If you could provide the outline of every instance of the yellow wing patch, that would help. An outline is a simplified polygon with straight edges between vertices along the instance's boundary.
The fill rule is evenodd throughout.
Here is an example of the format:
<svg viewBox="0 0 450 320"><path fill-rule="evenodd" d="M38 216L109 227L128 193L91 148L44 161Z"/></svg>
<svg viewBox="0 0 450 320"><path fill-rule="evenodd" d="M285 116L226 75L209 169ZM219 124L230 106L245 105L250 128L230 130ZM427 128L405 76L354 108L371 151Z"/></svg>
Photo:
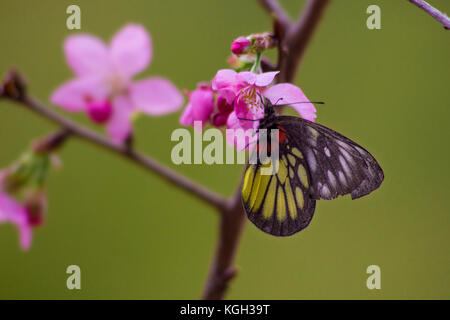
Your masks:
<svg viewBox="0 0 450 320"><path fill-rule="evenodd" d="M297 202L297 206L301 209L303 208L304 204L304 200L302 190L300 188L296 187L295 194Z"/></svg>
<svg viewBox="0 0 450 320"><path fill-rule="evenodd" d="M251 201L251 206L252 210L257 211L260 207L264 198L265 192L271 177L270 175L262 175L260 169L259 169L257 173L257 175L255 179L259 177L259 183L257 186L257 188L253 188L251 198L252 200L253 194L255 194L254 201Z"/></svg>
<svg viewBox="0 0 450 320"><path fill-rule="evenodd" d="M302 164L299 164L298 169L298 177L303 185L306 187L304 188L308 188L309 186L307 174L305 168Z"/></svg>
<svg viewBox="0 0 450 320"><path fill-rule="evenodd" d="M292 219L295 219L297 215L297 213L295 201L294 197L289 181L287 181L285 187L285 193L288 206L288 208L289 214Z"/></svg>
<svg viewBox="0 0 450 320"><path fill-rule="evenodd" d="M253 181L254 175L254 170L255 166L249 166L246 171L245 173L243 185L242 190L242 196L244 200L244 201L248 201L252 188Z"/></svg>
<svg viewBox="0 0 450 320"><path fill-rule="evenodd" d="M295 167L296 160L295 157L290 154L288 154L287 157L291 166Z"/></svg>
<svg viewBox="0 0 450 320"><path fill-rule="evenodd" d="M269 219L272 215L274 207L275 202L276 186L277 186L276 179L273 177L271 180L263 207L263 217L267 219Z"/></svg>
<svg viewBox="0 0 450 320"><path fill-rule="evenodd" d="M298 157L302 159L303 159L303 155L300 150L294 147L291 152Z"/></svg>
<svg viewBox="0 0 450 320"><path fill-rule="evenodd" d="M279 222L283 222L286 218L286 207L283 189L282 188L281 186L278 187L277 198L277 218Z"/></svg>
<svg viewBox="0 0 450 320"><path fill-rule="evenodd" d="M278 173L277 175L279 180L281 184L284 184L286 180L288 174L288 170L286 166L283 161L279 163Z"/></svg>

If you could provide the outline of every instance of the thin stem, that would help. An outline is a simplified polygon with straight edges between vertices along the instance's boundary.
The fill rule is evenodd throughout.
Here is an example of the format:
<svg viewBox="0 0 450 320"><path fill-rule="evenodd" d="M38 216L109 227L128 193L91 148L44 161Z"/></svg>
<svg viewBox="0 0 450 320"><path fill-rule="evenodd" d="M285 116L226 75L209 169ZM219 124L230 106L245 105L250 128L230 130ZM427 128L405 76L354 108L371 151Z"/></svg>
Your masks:
<svg viewBox="0 0 450 320"><path fill-rule="evenodd" d="M126 145L118 145L111 142L110 140L95 132L77 124L69 119L50 109L45 106L35 98L25 94L18 99L12 99L25 106L30 110L59 125L64 129L66 138L70 135L78 137L112 152L117 155L122 156L134 163L156 174L177 187L190 193L206 203L215 207L223 211L227 204L226 199L214 193L183 176L143 154L130 148Z"/></svg>
<svg viewBox="0 0 450 320"><path fill-rule="evenodd" d="M261 70L261 66L260 66L262 54L257 52L255 61L254 63L250 70L250 72L260 72Z"/></svg>
<svg viewBox="0 0 450 320"><path fill-rule="evenodd" d="M436 20L442 24L445 29L450 30L450 19L446 14L441 12L437 9L432 6L425 1L423 0L409 0L409 1L423 10L433 17Z"/></svg>

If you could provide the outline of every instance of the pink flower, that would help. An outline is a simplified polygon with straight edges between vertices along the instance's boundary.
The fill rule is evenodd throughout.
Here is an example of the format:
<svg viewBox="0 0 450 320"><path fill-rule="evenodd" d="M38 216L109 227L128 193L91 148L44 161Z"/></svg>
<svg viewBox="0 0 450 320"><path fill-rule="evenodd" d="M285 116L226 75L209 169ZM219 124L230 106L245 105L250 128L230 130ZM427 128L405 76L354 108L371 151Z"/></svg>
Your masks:
<svg viewBox="0 0 450 320"><path fill-rule="evenodd" d="M189 102L186 107L180 119L180 123L183 125L189 126L193 125L194 121L201 121L203 126L209 121L214 108L214 93L208 83L199 83L198 88L189 94Z"/></svg>
<svg viewBox="0 0 450 320"><path fill-rule="evenodd" d="M246 53L247 53L251 46L251 41L247 38L242 36L233 41L231 48L232 53L236 55L240 55Z"/></svg>
<svg viewBox="0 0 450 320"><path fill-rule="evenodd" d="M95 123L106 123L108 133L112 140L117 143L123 142L132 131L131 118L134 113L141 112L151 115L160 115L176 111L181 107L183 100L182 96L176 87L166 79L158 77L152 77L132 82L132 77L142 71L149 65L152 55L152 46L150 36L142 26L134 24L128 24L117 33L108 46L101 40L91 35L81 34L68 37L64 45L66 60L76 77L59 87L51 96L51 102L71 112L86 112Z"/></svg>
<svg viewBox="0 0 450 320"><path fill-rule="evenodd" d="M274 104L292 104L292 107L306 120L313 121L316 117L316 110L313 104L312 105L299 87L289 83L283 83L270 86L278 72L269 72L258 74L251 72L242 72L238 73L230 69L224 69L218 71L212 82L212 88L226 97L228 102L234 104L234 108L236 115L230 116L228 120L228 127L233 128L240 127L245 129L259 126L258 121L248 121L240 119L246 119L251 120L260 119L264 116L263 97L267 98Z"/></svg>
<svg viewBox="0 0 450 320"><path fill-rule="evenodd" d="M246 71L238 73L231 69L223 69L218 71L210 85L206 83L201 84L189 96L190 100L180 120L181 125L192 125L194 121L202 121L203 127L208 120L213 126L220 127L225 125L230 129L234 129L234 134L228 133L226 137L229 144L235 145L240 149L246 148L248 144L255 140L257 136L254 134L250 136L245 130L258 128L260 119L264 118L264 98L269 99L273 105L290 105L306 120L313 121L316 117L316 108L309 101L300 88L290 83L283 83L270 86L278 72L269 72L258 74Z"/></svg>
<svg viewBox="0 0 450 320"><path fill-rule="evenodd" d="M26 209L14 199L0 189L0 223L9 222L15 224L19 231L20 243L22 249L27 250L31 246L32 230L31 223L30 223Z"/></svg>

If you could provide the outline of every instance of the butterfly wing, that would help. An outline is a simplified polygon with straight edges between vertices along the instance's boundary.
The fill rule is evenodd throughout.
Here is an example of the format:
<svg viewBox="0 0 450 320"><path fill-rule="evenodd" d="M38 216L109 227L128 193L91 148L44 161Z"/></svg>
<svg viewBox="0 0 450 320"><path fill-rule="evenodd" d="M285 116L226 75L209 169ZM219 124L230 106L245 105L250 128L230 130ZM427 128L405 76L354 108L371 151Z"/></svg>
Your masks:
<svg viewBox="0 0 450 320"><path fill-rule="evenodd" d="M309 189L311 178L308 173L306 160L302 157L300 151L296 148L287 149L288 144L282 143L279 150L280 160L276 162L275 166L279 166L275 174L264 174L264 169L269 172L268 167L274 168L274 163L270 163L266 165L256 164L251 164L247 166L245 171L242 192L243 205L250 221L254 223L257 227L267 233L277 236L288 236L300 231L308 226L313 216L315 208L315 200L311 198Z"/></svg>
<svg viewBox="0 0 450 320"><path fill-rule="evenodd" d="M288 143L296 146L304 156L311 180L310 197L314 199L333 199L340 195L351 194L353 200L369 194L380 186L384 178L383 171L373 156L366 150L351 140L336 132L319 124L295 117L287 116L278 116L277 122L287 133Z"/></svg>

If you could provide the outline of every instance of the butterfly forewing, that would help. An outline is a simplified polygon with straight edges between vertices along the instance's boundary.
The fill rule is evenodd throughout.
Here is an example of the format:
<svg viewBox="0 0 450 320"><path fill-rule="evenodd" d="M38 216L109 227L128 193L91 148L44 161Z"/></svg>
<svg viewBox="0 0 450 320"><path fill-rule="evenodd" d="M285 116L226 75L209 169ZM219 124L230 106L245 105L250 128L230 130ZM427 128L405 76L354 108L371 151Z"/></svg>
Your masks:
<svg viewBox="0 0 450 320"><path fill-rule="evenodd" d="M295 144L305 155L311 177L312 183L310 194L313 199L333 199L340 195L351 194L353 200L366 195L379 187L384 179L384 175L382 170L373 156L367 151L356 143L336 132L319 124L304 120L299 118L286 116L281 116L276 119L286 130L290 143Z"/></svg>

